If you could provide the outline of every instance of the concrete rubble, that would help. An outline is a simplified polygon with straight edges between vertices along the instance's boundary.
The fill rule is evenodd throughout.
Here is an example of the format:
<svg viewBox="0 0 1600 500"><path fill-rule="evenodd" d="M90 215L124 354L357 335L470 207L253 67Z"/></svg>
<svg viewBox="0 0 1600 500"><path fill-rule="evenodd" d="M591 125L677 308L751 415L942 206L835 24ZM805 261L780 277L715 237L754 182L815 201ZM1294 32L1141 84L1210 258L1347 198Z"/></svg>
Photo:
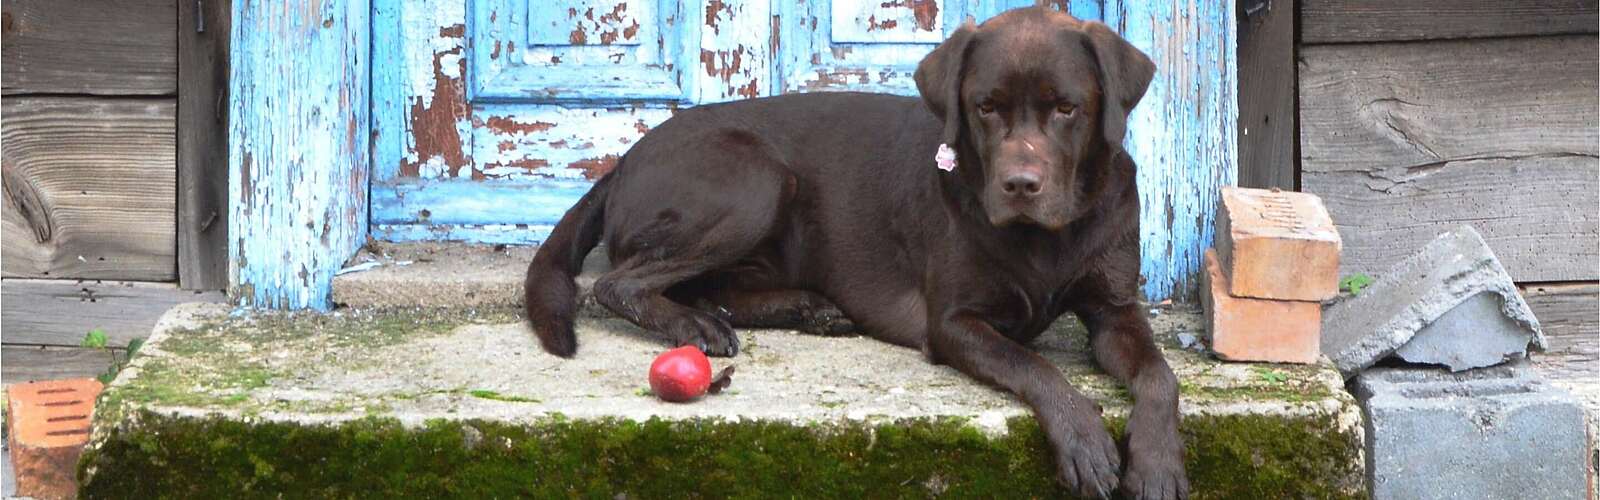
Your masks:
<svg viewBox="0 0 1600 500"><path fill-rule="evenodd" d="M1387 270L1358 296L1338 301L1323 311L1321 350L1348 379L1382 359L1404 349L1407 361L1448 365L1453 371L1492 365L1524 357L1528 348L1543 349L1546 343L1538 323L1513 282L1480 235L1469 226L1461 226L1436 238L1415 254ZM1416 347L1402 349L1415 338L1419 343Z"/></svg>
<svg viewBox="0 0 1600 500"><path fill-rule="evenodd" d="M1590 498L1593 494L1594 438L1583 402L1564 389L1545 382L1525 361L1530 350L1543 350L1547 344L1538 322L1489 246L1473 228L1462 225L1435 238L1416 253L1387 270L1357 296L1338 299L1324 310L1321 348L1346 378L1354 378L1354 390L1362 405L1367 425L1368 479L1371 496L1380 499L1471 498Z"/></svg>

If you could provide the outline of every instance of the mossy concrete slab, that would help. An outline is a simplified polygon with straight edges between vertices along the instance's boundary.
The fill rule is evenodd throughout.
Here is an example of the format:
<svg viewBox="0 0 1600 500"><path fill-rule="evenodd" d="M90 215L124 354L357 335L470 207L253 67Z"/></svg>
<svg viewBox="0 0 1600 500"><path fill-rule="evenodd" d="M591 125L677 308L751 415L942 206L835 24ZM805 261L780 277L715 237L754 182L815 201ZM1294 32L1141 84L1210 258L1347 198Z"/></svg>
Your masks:
<svg viewBox="0 0 1600 500"><path fill-rule="evenodd" d="M713 360L713 366L739 365L729 391L688 404L661 403L647 393L646 368L666 346L620 319L586 318L579 322L580 353L569 361L544 354L512 309L344 310L328 315L267 313L235 314L214 305L183 305L166 315L137 358L106 391L97 411L95 432L79 471L86 494L112 496L220 496L237 494L299 496L522 496L647 497L705 496L886 497L949 495L959 497L1057 496L1043 437L1026 408L1013 397L970 381L950 368L928 365L918 352L861 338L820 337L774 330L742 331L739 357ZM1164 348L1182 383L1182 425L1195 498L1352 497L1363 492L1361 413L1332 366L1225 364L1175 346L1176 332L1199 332L1197 313L1166 309L1154 318ZM1036 345L1106 410L1111 430L1120 434L1128 406L1127 393L1090 367L1081 327L1066 319Z"/></svg>

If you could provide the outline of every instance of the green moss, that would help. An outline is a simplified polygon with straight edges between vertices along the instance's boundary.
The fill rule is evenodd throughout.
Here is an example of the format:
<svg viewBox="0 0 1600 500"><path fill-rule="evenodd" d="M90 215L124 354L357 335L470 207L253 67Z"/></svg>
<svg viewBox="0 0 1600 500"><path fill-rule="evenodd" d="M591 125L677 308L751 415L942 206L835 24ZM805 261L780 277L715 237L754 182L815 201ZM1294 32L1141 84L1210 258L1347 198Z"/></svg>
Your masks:
<svg viewBox="0 0 1600 500"><path fill-rule="evenodd" d="M511 395L504 395L492 390L472 390L467 393L472 396L483 399L511 402L524 402L537 403L541 401L534 398L530 398Z"/></svg>
<svg viewBox="0 0 1600 500"><path fill-rule="evenodd" d="M1005 435L992 438L959 419L917 420L877 424L798 426L777 422L571 420L556 415L528 425L437 420L409 429L390 419L370 418L334 425L307 425L164 416L142 411L127 423L104 428L105 435L86 451L79 471L86 497L160 498L165 497L562 497L609 498L624 492L630 498L729 497L922 497L941 494L959 498L1059 496L1041 431L1031 418L1013 418ZM1349 495L1359 444L1328 417L1204 416L1187 418L1183 424L1194 498L1341 498ZM1122 433L1122 422L1111 422L1113 433Z"/></svg>
<svg viewBox="0 0 1600 500"><path fill-rule="evenodd" d="M192 327L167 331L158 348L168 354L143 361L139 374L103 395L99 412L113 414L121 411L124 403L233 409L252 415L268 409L320 413L344 413L354 406L352 401L258 402L249 397L252 392L272 385L274 380L313 371L310 367L336 361L353 369L389 361L376 358L378 349L421 337L442 335L467 324L496 324L516 321L516 312L509 309L469 310L407 310L348 311L336 314L260 312L240 317L215 318ZM286 352L314 352L317 356L274 357L261 354L280 350Z"/></svg>

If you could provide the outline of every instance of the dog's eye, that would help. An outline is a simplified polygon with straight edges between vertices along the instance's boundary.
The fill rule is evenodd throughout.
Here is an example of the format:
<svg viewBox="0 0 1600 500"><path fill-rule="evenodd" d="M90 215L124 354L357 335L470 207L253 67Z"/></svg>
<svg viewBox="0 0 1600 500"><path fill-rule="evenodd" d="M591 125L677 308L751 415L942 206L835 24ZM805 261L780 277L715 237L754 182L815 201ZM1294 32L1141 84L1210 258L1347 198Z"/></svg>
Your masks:
<svg viewBox="0 0 1600 500"><path fill-rule="evenodd" d="M1070 103L1063 102L1057 104L1056 111L1064 116L1071 117L1075 115L1076 107Z"/></svg>
<svg viewBox="0 0 1600 500"><path fill-rule="evenodd" d="M978 110L980 113L985 115L993 113L995 111L995 107L994 102L986 99L978 104Z"/></svg>

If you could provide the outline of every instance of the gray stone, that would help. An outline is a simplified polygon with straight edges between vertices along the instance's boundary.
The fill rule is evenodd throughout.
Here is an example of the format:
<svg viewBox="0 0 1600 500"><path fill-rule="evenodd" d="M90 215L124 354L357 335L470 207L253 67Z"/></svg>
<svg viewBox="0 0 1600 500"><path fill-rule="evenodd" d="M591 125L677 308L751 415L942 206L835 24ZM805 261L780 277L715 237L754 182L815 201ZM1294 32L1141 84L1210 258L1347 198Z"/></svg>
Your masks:
<svg viewBox="0 0 1600 500"><path fill-rule="evenodd" d="M1358 296L1338 301L1324 311L1322 329L1322 351L1347 378L1395 352L1428 326L1473 297L1488 293L1498 299L1499 313L1526 337L1522 345L1541 350L1545 347L1545 339L1537 321L1504 269L1480 235L1469 226L1460 226L1437 237L1417 253L1390 268ZM1458 369L1470 363L1466 360L1501 359L1525 356L1525 351L1507 354L1497 342L1473 342L1505 333L1504 324L1494 336L1442 324L1415 353L1434 359L1452 359ZM1465 310L1467 316L1451 323L1482 327L1481 315ZM1459 353L1444 355L1448 349L1461 349Z"/></svg>
<svg viewBox="0 0 1600 500"><path fill-rule="evenodd" d="M1503 313L1504 307L1499 295L1485 291L1471 297L1416 333L1414 337L1395 352L1400 358L1413 363L1443 365L1455 371L1495 365L1524 356L1533 333L1524 325L1510 319Z"/></svg>
<svg viewBox="0 0 1600 500"><path fill-rule="evenodd" d="M1538 498L1543 499L1580 499L1586 497L1589 446L1583 410L1571 393L1546 383L1521 363L1454 373L1435 368L1376 368L1363 373L1357 380L1355 393L1367 417L1367 470L1372 496L1376 499Z"/></svg>

